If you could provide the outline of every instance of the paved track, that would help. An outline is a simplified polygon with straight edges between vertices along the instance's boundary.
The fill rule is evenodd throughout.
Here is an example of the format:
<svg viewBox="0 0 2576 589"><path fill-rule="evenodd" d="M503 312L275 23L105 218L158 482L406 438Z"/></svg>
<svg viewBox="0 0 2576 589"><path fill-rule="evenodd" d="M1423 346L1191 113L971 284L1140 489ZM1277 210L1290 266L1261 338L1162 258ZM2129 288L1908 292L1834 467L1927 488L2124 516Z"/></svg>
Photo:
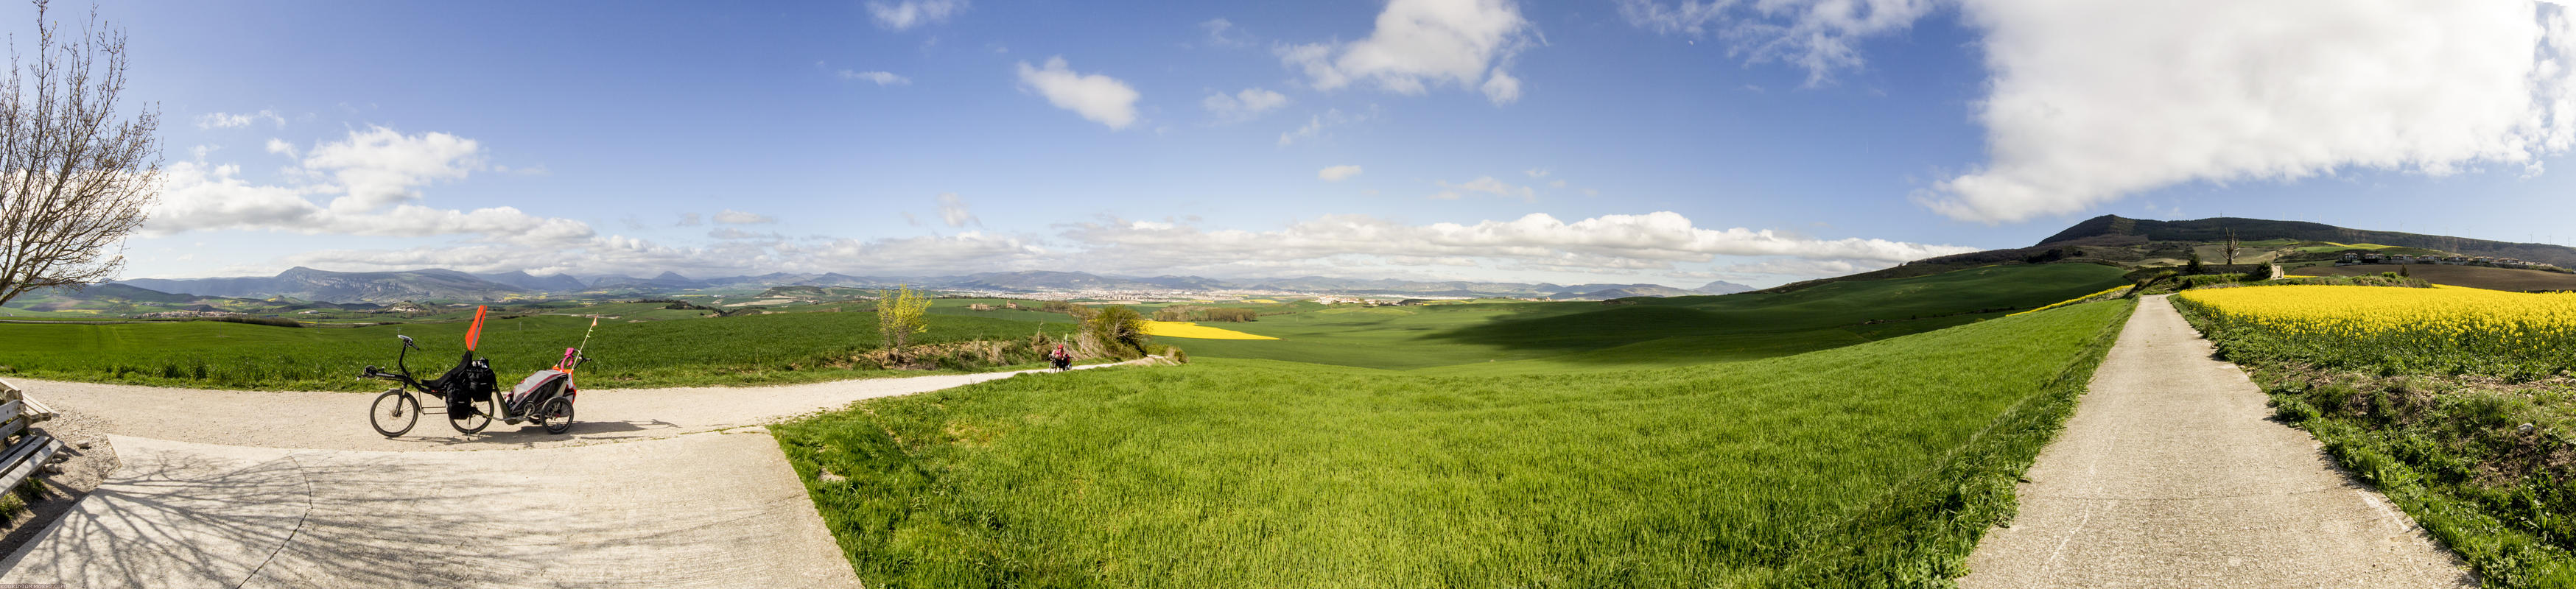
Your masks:
<svg viewBox="0 0 2576 589"><path fill-rule="evenodd" d="M2270 419L2265 397L2234 365L2212 359L2213 350L2160 295L2144 299L2095 376L2064 431L2042 453L2019 489L2021 513L2009 526L1991 531L1969 559L1973 573L1959 581L1968 588L2081 587L2475 587L2476 583L2450 554L2374 490L2354 482L2333 466L2310 435Z"/></svg>
<svg viewBox="0 0 2576 589"><path fill-rule="evenodd" d="M769 423L866 399L934 391L1047 370L852 380L768 387L706 387L646 389L585 389L579 394L574 427L565 435L548 435L535 426L512 426L497 422L480 435L457 434L438 412L426 414L406 436L387 439L372 430L366 419L376 393L233 391L12 379L52 407L93 415L105 433L210 444L315 449L408 451L513 449L641 440ZM423 399L429 411L441 411L433 399ZM505 375L505 387L516 381Z"/></svg>
<svg viewBox="0 0 2576 589"><path fill-rule="evenodd" d="M930 391L1017 375L1019 372L851 381L779 387L584 391L573 433L551 437L534 428L470 437L457 436L443 421L423 420L412 438L385 440L363 423L371 394L213 391L34 381L16 381L56 408L100 416L122 467L19 553L0 563L0 585L60 583L75 587L854 587L860 585L771 436L759 424L869 398Z"/></svg>

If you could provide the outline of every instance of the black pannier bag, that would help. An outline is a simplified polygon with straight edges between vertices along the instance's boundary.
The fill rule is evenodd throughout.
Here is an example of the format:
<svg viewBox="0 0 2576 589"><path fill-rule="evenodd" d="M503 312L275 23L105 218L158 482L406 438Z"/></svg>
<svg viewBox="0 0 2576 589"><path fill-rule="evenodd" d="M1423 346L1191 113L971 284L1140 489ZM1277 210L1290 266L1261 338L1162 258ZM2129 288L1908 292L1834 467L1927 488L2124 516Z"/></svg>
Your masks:
<svg viewBox="0 0 2576 589"><path fill-rule="evenodd" d="M449 414L457 416L469 415L473 410L469 403L486 401L492 397L496 388L496 373L489 368L487 359L478 358L460 365L442 377L438 384L445 393Z"/></svg>

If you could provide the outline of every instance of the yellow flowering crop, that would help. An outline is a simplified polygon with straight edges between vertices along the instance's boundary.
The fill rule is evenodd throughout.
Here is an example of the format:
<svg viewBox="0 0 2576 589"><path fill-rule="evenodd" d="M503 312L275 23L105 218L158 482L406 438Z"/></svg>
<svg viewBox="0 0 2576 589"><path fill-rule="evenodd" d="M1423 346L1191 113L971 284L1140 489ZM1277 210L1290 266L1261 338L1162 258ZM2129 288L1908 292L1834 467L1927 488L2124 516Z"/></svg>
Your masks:
<svg viewBox="0 0 2576 589"><path fill-rule="evenodd" d="M2213 339L2232 351L2328 366L2373 367L2388 371L2423 371L2495 374L2505 376L2540 376L2566 370L2576 358L2576 294L2530 294L2467 288L2409 288L2358 286L2291 285L2191 290L2175 296L2175 302L2205 318Z"/></svg>
<svg viewBox="0 0 2576 589"><path fill-rule="evenodd" d="M1203 339L1253 340L1274 340L1278 338L1201 325L1191 322L1149 321L1145 325L1145 333L1152 336Z"/></svg>
<svg viewBox="0 0 2576 589"><path fill-rule="evenodd" d="M2042 311L2074 303L2124 289L2132 288L2132 285L2119 285L2104 290L2062 301L2038 308L2011 314L2006 316L2015 316Z"/></svg>

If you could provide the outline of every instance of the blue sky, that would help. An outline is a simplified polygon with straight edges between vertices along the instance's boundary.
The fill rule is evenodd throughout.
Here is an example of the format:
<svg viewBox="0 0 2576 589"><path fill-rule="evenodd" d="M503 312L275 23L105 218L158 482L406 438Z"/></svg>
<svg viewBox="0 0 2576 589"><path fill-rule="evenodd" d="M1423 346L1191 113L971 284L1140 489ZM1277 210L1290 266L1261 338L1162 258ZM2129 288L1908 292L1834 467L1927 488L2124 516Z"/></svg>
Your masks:
<svg viewBox="0 0 2576 589"><path fill-rule="evenodd" d="M1282 3L859 1L743 6L724 3L261 3L101 1L100 16L131 35L131 98L158 103L169 170L161 210L129 247L127 277L262 275L290 267L718 275L780 271L910 275L1034 269L1230 277L1322 275L1695 285L1718 279L1761 285L1871 269L1926 255L2029 244L2077 220L2104 213L2146 218L2264 217L2497 239L2570 242L2567 172L2550 173L2575 137L2565 17L2553 6L2481 2L2357 7L2318 1L2083 7L2035 0L1601 1L1415 0Z"/></svg>

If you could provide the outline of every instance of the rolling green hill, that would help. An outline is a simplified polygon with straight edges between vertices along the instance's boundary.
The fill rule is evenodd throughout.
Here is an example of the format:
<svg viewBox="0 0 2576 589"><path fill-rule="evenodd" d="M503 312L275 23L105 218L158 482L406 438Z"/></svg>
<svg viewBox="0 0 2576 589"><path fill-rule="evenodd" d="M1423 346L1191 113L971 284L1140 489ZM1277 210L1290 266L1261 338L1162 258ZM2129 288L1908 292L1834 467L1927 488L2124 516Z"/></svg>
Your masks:
<svg viewBox="0 0 2576 589"><path fill-rule="evenodd" d="M1439 376L1251 360L1207 360L1189 366L1017 377L968 387L878 400L771 428L861 577L876 587L1408 587L1923 586L1961 575L1966 552L1987 528L2010 517L2012 483L2054 431L2132 306L2124 301L2074 306L1946 330L1767 360L1676 368L1514 376ZM1617 308L1627 318L1697 317L1716 311L1679 306Z"/></svg>
<svg viewBox="0 0 2576 589"><path fill-rule="evenodd" d="M1416 307L1338 308L1226 325L1230 329L1281 338L1277 340L1167 340L1200 357L1256 358L1403 370L1433 368L1473 371L1484 364L1566 357L1546 364L1552 369L1688 364L1786 355L1950 327L2042 306L2124 283L2121 268L2094 264L2015 264L1893 280L1840 282L1784 293L1746 293L1718 296L1624 299L1619 303L1521 303Z"/></svg>

